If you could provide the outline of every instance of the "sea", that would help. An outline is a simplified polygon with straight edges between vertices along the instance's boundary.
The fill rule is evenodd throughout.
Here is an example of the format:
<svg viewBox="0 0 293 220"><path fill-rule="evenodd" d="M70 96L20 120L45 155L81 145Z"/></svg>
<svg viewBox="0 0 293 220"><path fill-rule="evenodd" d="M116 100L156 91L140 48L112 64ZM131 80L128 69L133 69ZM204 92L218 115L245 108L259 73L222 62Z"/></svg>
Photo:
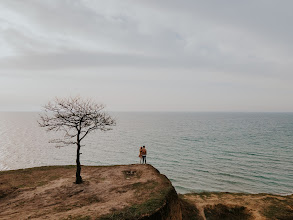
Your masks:
<svg viewBox="0 0 293 220"><path fill-rule="evenodd" d="M110 112L112 116L116 118L117 125L111 130L106 132L99 131L89 134L83 141L81 151L81 165L105 165L128 164L139 163L139 146L146 146L147 152L147 162L155 167L169 178L178 193L207 192L215 192L269 193L283 195L293 194L293 113L270 113L190 112ZM76 146L72 145L60 148L48 142L49 140L58 137L59 133L49 133L37 123L40 113L32 112L0 112L0 171L10 170L41 166L75 164L76 154Z"/></svg>

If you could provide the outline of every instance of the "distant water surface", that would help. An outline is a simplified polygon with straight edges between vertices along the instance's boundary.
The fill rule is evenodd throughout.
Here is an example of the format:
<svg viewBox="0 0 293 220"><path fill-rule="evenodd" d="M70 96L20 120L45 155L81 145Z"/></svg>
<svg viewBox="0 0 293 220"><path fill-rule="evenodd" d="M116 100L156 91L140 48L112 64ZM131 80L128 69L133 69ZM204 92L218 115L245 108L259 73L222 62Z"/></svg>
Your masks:
<svg viewBox="0 0 293 220"><path fill-rule="evenodd" d="M171 180L177 191L181 193L207 191L218 191L285 194L293 194L293 113L112 113L117 119L117 125L112 131L91 133L86 139L82 148L81 163L85 165L104 165L137 163L139 146L145 145L148 151L147 162L153 165L157 168ZM0 112L0 170L6 170L49 165L75 164L76 149L74 145L62 148L56 148L47 141L55 137L54 133L47 133L37 125L38 113L8 113Z"/></svg>

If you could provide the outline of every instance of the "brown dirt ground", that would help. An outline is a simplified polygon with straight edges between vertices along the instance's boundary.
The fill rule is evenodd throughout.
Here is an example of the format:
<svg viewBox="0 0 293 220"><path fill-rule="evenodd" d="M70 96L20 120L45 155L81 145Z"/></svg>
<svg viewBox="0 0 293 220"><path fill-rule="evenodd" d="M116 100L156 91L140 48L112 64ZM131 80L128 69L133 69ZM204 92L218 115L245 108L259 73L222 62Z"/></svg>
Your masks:
<svg viewBox="0 0 293 220"><path fill-rule="evenodd" d="M270 219L280 219L293 220L293 195L286 196L282 196L266 194L253 194L231 193L210 193L204 192L206 193L180 195L182 198L188 201L196 207L202 219L206 220L204 212L206 207L215 207L220 204L229 208L238 207L243 207L247 210L251 217L249 219L265 220Z"/></svg>
<svg viewBox="0 0 293 220"><path fill-rule="evenodd" d="M145 202L153 194L162 190L161 188L166 186L166 179L163 175L159 175L158 171L149 165L122 165L120 166L107 166L97 167L83 166L81 173L84 183L82 184L74 184L75 176L75 166L67 166L43 167L11 171L4 171L0 172L0 219L86 219L90 217L94 219L100 216L123 209L134 204L139 204Z"/></svg>

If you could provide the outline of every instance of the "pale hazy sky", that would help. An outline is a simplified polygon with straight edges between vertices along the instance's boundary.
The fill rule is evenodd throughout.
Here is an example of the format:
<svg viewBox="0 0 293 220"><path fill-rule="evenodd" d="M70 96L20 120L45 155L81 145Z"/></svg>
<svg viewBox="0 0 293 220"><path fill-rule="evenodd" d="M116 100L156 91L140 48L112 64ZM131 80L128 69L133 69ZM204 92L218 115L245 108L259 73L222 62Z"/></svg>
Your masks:
<svg viewBox="0 0 293 220"><path fill-rule="evenodd" d="M49 100L56 96L63 97L79 95L92 98L107 105L107 109L113 111L293 111L293 1L249 0L198 1L194 0L106 0L102 1L88 0L0 0L0 111L18 110L38 110Z"/></svg>

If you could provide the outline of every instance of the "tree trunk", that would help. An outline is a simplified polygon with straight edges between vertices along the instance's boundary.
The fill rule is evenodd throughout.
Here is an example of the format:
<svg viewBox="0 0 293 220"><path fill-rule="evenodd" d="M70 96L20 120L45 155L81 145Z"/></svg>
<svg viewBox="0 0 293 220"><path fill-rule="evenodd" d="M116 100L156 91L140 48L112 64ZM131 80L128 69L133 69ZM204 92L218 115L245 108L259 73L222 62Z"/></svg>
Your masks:
<svg viewBox="0 0 293 220"><path fill-rule="evenodd" d="M76 179L75 183L77 184L81 184L83 182L82 179L81 174L80 176L81 171L80 158L80 142L78 142L77 145L77 152L76 167L77 165L76 169L77 167L76 172Z"/></svg>

